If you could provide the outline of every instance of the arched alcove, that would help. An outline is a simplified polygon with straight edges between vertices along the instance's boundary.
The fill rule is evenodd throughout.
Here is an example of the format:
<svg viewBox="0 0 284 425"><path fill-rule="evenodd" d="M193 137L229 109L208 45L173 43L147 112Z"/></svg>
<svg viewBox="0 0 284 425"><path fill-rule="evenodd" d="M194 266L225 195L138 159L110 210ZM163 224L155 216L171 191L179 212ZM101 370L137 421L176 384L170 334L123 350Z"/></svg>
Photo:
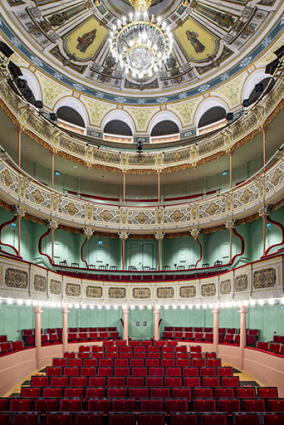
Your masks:
<svg viewBox="0 0 284 425"><path fill-rule="evenodd" d="M174 122L170 120L163 120L155 125L152 130L151 135L151 137L163 136L166 135L175 134L179 133L179 129L178 125Z"/></svg>
<svg viewBox="0 0 284 425"><path fill-rule="evenodd" d="M219 106L214 106L205 112L201 117L198 123L198 128L204 127L211 124L215 122L217 122L225 118L226 116L226 111L223 107Z"/></svg>
<svg viewBox="0 0 284 425"><path fill-rule="evenodd" d="M75 110L75 109L68 106L62 106L58 108L57 113L58 118L62 120L72 124L80 127L85 128L85 124L84 120L78 111Z"/></svg>
<svg viewBox="0 0 284 425"><path fill-rule="evenodd" d="M116 135L127 136L132 136L132 131L129 125L125 122L121 120L116 119L108 122L106 124L104 128L104 133Z"/></svg>

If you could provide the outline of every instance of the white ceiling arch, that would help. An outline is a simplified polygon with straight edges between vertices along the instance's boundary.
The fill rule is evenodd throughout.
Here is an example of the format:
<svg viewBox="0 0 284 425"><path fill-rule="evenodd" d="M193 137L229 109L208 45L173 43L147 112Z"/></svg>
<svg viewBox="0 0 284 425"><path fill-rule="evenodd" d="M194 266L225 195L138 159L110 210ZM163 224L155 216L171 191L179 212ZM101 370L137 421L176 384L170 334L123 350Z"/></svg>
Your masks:
<svg viewBox="0 0 284 425"><path fill-rule="evenodd" d="M263 69L259 69L261 70L257 70L250 75L247 79L243 87L242 94L242 101L249 98L251 93L254 89L256 84L257 84L264 79L267 78L271 77L271 75L270 74L266 74Z"/></svg>
<svg viewBox="0 0 284 425"><path fill-rule="evenodd" d="M180 132L182 125L178 117L173 113L169 111L160 111L151 119L148 129L149 135L151 135L153 128L159 123L163 121L171 121L175 123L178 127Z"/></svg>
<svg viewBox="0 0 284 425"><path fill-rule="evenodd" d="M89 119L87 111L84 105L79 99L75 99L74 97L63 97L65 98L61 99L56 103L55 108L55 112L57 112L59 108L64 107L64 106L69 107L75 110L82 118L86 127L90 126L89 125Z"/></svg>
<svg viewBox="0 0 284 425"><path fill-rule="evenodd" d="M221 99L216 97L210 97L201 102L198 107L195 114L194 123L195 127L197 128L200 120L205 113L212 108L216 107L220 107L224 109L228 114L229 110L227 103Z"/></svg>
<svg viewBox="0 0 284 425"><path fill-rule="evenodd" d="M104 129L107 123L116 120L125 122L130 128L132 132L132 135L134 135L136 131L135 128L135 124L129 113L123 110L119 110L118 109L110 111L106 114L102 122L101 128Z"/></svg>

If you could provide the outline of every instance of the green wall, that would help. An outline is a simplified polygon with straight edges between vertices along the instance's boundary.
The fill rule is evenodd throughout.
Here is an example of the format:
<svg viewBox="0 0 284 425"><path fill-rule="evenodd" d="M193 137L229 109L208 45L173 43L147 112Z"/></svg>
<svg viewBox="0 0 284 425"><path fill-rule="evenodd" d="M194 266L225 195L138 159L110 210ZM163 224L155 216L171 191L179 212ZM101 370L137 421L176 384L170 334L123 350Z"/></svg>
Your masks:
<svg viewBox="0 0 284 425"><path fill-rule="evenodd" d="M129 337L139 340L144 339L148 340L153 337L154 333L154 324L153 311L145 308L143 310L137 309L129 310Z"/></svg>

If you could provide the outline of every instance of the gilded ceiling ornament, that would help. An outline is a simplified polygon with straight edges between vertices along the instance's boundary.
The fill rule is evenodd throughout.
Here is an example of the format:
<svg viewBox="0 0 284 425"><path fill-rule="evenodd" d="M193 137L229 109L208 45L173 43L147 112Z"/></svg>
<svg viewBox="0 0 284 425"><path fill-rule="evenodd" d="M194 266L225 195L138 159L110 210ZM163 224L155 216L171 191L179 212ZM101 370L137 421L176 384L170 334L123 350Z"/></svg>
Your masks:
<svg viewBox="0 0 284 425"><path fill-rule="evenodd" d="M253 192L251 190L247 189L243 192L243 193L241 197L240 196L240 201L245 204L247 204L250 200L253 195Z"/></svg>
<svg viewBox="0 0 284 425"><path fill-rule="evenodd" d="M140 212L138 215L134 216L134 219L137 221L141 224L145 224L149 219L149 218L144 212Z"/></svg>
<svg viewBox="0 0 284 425"><path fill-rule="evenodd" d="M212 202L211 202L208 207L207 207L205 211L211 216L216 215L214 214L218 211L219 207L216 203Z"/></svg>
<svg viewBox="0 0 284 425"><path fill-rule="evenodd" d="M74 203L70 202L65 206L65 210L69 213L68 214L72 216L76 215L79 211L79 210L75 205Z"/></svg>
<svg viewBox="0 0 284 425"><path fill-rule="evenodd" d="M11 178L10 172L6 169L1 172L1 174L3 179L6 186L8 186L12 185L13 181L12 176Z"/></svg>
<svg viewBox="0 0 284 425"><path fill-rule="evenodd" d="M178 222L184 217L184 214L179 210L175 210L170 216L170 217L173 221Z"/></svg>
<svg viewBox="0 0 284 425"><path fill-rule="evenodd" d="M107 210L103 210L99 215L103 220L104 221L108 222L113 219L114 216Z"/></svg>
<svg viewBox="0 0 284 425"><path fill-rule="evenodd" d="M272 177L271 182L274 186L277 186L282 176L282 172L277 168L274 173Z"/></svg>

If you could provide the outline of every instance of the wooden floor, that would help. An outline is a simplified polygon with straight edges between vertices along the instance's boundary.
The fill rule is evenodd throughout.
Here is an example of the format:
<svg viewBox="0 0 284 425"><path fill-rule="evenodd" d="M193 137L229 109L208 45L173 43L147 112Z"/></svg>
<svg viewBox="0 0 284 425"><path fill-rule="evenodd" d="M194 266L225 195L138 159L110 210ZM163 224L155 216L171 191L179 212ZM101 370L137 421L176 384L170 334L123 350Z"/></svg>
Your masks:
<svg viewBox="0 0 284 425"><path fill-rule="evenodd" d="M24 382L31 379L31 376L39 374L41 375L45 375L45 373L41 372L38 370L27 376L21 381L10 391L3 396L7 397L13 394L20 394L21 392L21 387ZM240 373L234 373L234 376L239 376L240 383L245 382L256 382L259 386L263 386L263 384L257 380L252 376L244 371L240 371ZM223 367L224 366L232 366L224 362L222 362Z"/></svg>

